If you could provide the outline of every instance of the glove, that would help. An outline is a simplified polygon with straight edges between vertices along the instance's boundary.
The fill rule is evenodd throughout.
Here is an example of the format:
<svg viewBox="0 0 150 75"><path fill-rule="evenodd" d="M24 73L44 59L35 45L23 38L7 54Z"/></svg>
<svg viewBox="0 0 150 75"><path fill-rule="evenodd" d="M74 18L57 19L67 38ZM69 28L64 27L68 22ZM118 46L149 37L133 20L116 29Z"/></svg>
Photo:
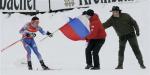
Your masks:
<svg viewBox="0 0 150 75"><path fill-rule="evenodd" d="M139 36L141 34L138 32L136 32L136 35Z"/></svg>
<svg viewBox="0 0 150 75"><path fill-rule="evenodd" d="M48 37L53 37L53 34L48 31L47 31L46 35L50 36Z"/></svg>
<svg viewBox="0 0 150 75"><path fill-rule="evenodd" d="M31 35L28 33L25 34L26 37L30 37Z"/></svg>

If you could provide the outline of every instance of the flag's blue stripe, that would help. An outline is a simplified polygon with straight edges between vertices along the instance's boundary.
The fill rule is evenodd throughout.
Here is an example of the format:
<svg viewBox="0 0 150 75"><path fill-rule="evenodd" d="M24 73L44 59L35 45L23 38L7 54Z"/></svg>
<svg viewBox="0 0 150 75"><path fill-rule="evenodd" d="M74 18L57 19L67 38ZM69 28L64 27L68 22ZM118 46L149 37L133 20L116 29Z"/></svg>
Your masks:
<svg viewBox="0 0 150 75"><path fill-rule="evenodd" d="M86 37L89 33L88 29L86 27L78 18L74 18L73 20L68 23L74 30L80 37L82 39Z"/></svg>

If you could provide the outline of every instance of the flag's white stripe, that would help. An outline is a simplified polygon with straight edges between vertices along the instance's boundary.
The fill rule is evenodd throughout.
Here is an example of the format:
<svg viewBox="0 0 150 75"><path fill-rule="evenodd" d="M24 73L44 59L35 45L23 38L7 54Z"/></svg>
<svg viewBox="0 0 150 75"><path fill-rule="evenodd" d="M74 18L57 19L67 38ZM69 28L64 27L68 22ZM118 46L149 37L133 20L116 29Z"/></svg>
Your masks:
<svg viewBox="0 0 150 75"><path fill-rule="evenodd" d="M85 15L82 15L77 18L84 24L86 28L90 31L89 23L90 25L89 20Z"/></svg>

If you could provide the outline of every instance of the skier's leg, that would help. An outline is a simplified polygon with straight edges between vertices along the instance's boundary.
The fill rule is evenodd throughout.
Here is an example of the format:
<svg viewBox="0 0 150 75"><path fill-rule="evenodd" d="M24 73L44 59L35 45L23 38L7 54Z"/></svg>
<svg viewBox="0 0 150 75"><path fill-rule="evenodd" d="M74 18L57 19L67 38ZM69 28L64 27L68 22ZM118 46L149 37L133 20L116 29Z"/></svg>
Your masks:
<svg viewBox="0 0 150 75"><path fill-rule="evenodd" d="M24 39L23 42L22 42L25 49L27 53L27 61L31 61L31 49L29 43L30 42L26 39Z"/></svg>
<svg viewBox="0 0 150 75"><path fill-rule="evenodd" d="M32 40L31 47L33 50L33 51L36 55L39 61L42 60L43 60L41 55L38 50L37 46L33 38Z"/></svg>
<svg viewBox="0 0 150 75"><path fill-rule="evenodd" d="M34 52L38 58L41 65L44 70L49 70L49 68L45 65L41 55L39 52L35 42L33 38L32 42L32 46L31 46Z"/></svg>
<svg viewBox="0 0 150 75"><path fill-rule="evenodd" d="M31 70L32 70L31 55L31 51L30 44L30 40L28 39L24 39L22 42L24 47L27 52L27 57L28 69Z"/></svg>
<svg viewBox="0 0 150 75"><path fill-rule="evenodd" d="M123 69L123 65L124 57L124 53L127 40L127 39L123 37L119 37L119 47L118 60L118 67L117 65L116 69Z"/></svg>
<svg viewBox="0 0 150 75"><path fill-rule="evenodd" d="M96 43L93 49L93 54L92 52L93 55L94 67L91 69L95 70L100 69L99 56L99 52L101 48L105 41L105 39L98 39L100 40L95 40Z"/></svg>
<svg viewBox="0 0 150 75"><path fill-rule="evenodd" d="M87 47L85 51L86 58L86 62L87 66L86 65L85 69L88 69L92 67L93 66L92 63L92 54L91 53L94 46L94 41L92 40L90 40Z"/></svg>
<svg viewBox="0 0 150 75"><path fill-rule="evenodd" d="M129 44L130 44L135 55L138 60L139 64L140 64L141 68L146 68L143 63L143 58L140 50L139 47L136 36L129 39Z"/></svg>

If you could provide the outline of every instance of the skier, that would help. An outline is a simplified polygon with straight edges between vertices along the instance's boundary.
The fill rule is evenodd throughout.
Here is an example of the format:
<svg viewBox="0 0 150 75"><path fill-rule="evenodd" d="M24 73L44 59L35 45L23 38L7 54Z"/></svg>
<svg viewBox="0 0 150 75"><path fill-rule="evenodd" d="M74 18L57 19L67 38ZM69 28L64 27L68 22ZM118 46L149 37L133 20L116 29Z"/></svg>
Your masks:
<svg viewBox="0 0 150 75"><path fill-rule="evenodd" d="M112 12L112 16L104 23L103 24L103 25L105 29L110 27L112 26L115 30L117 34L119 37L119 50L118 57L119 55L118 62L118 67L117 65L116 69L123 69L124 54L125 48L127 41L128 41L131 46L134 53L136 57L137 58L141 68L143 69L147 68L144 66L143 59L143 58L138 45L137 38L138 37L135 37L140 35L139 28L136 22L130 15L126 13L122 13L119 7L117 6L113 6L111 12ZM136 30L136 34L135 32Z"/></svg>
<svg viewBox="0 0 150 75"><path fill-rule="evenodd" d="M97 14L95 13L94 12L92 9L88 9L90 10L87 10L86 15L88 16L90 23L89 28L90 26L90 33L86 38L87 42L88 40L88 45L85 52L86 56L86 61L87 67L86 65L85 69L98 70L100 69L99 56L99 52L105 41L106 35L105 29L104 29L100 20Z"/></svg>
<svg viewBox="0 0 150 75"><path fill-rule="evenodd" d="M51 34L48 30L47 32L43 31L43 30L39 25L39 18L37 17L33 17L31 20L31 22L28 22L25 26L21 28L20 32L22 35L22 42L24 47L27 52L27 57L28 69L30 70L34 69L32 68L31 55L31 50L33 50L33 51L36 55L41 65L44 70L49 70L50 68L46 66L44 62L40 53L39 52L35 42L34 37L37 35L35 34L38 30L41 34L45 35L49 35L47 36L52 37L53 36L52 33Z"/></svg>

